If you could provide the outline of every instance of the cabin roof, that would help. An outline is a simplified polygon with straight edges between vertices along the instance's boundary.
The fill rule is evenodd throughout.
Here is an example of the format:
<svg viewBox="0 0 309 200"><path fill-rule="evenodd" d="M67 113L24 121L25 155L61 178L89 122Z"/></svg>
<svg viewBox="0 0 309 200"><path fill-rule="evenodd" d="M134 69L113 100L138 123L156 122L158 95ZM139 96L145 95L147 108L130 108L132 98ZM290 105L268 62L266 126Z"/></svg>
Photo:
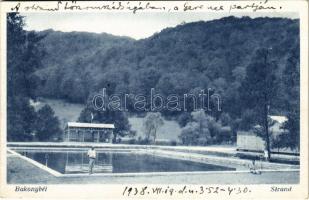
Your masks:
<svg viewBox="0 0 309 200"><path fill-rule="evenodd" d="M110 124L94 123L89 123L73 122L68 122L67 126L69 127L73 127L88 128L104 128L113 129L115 128L114 124Z"/></svg>

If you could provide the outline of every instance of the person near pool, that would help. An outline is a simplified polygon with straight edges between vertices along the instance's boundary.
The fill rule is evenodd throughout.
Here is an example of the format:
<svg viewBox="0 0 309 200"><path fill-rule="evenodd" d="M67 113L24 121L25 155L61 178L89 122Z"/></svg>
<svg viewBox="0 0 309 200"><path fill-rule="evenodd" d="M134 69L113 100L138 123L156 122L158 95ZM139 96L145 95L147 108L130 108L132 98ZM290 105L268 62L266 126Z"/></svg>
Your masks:
<svg viewBox="0 0 309 200"><path fill-rule="evenodd" d="M250 167L250 173L255 174L261 174L261 171L257 169L256 163L254 158L252 161L252 163Z"/></svg>
<svg viewBox="0 0 309 200"><path fill-rule="evenodd" d="M93 173L93 169L95 162L96 156L96 152L94 148L95 147L91 147L91 149L89 149L87 154L89 158L89 174L92 174Z"/></svg>

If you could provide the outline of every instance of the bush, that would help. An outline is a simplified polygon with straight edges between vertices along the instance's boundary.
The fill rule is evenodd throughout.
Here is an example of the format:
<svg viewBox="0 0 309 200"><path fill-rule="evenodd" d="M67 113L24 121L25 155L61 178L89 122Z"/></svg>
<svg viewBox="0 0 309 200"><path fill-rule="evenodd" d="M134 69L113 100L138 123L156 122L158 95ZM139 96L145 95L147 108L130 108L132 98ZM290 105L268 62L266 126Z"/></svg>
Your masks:
<svg viewBox="0 0 309 200"><path fill-rule="evenodd" d="M207 145L212 144L231 143L233 138L233 132L231 126L222 126L222 121L224 121L224 124L228 124L232 122L232 121L228 114L223 114L220 120L216 121L214 117L208 115L203 111L196 111L191 113L192 117L192 121L188 123L184 128L183 126L181 133L179 137L184 145Z"/></svg>
<svg viewBox="0 0 309 200"><path fill-rule="evenodd" d="M170 140L156 140L155 145L168 146L172 143L171 142Z"/></svg>
<svg viewBox="0 0 309 200"><path fill-rule="evenodd" d="M231 121L232 121L231 118L228 113L222 113L220 116L220 121L223 126L227 126L230 125Z"/></svg>
<svg viewBox="0 0 309 200"><path fill-rule="evenodd" d="M232 140L232 131L230 127L228 126L224 126L226 127L221 127L216 136L215 135L216 140L215 138L216 143L219 143L228 142Z"/></svg>
<svg viewBox="0 0 309 200"><path fill-rule="evenodd" d="M150 140L146 138L138 140L138 144L143 145L150 144Z"/></svg>
<svg viewBox="0 0 309 200"><path fill-rule="evenodd" d="M239 129L242 130L247 131L251 129L252 127L256 122L256 115L253 110L248 110L250 109L246 110L242 113L241 120L239 125Z"/></svg>
<svg viewBox="0 0 309 200"><path fill-rule="evenodd" d="M131 139L130 139L128 143L131 144L136 144L137 143L135 138Z"/></svg>
<svg viewBox="0 0 309 200"><path fill-rule="evenodd" d="M192 121L192 117L190 113L186 112L185 112L181 114L180 114L177 119L177 121L180 126L181 127L185 127L188 123L188 122Z"/></svg>
<svg viewBox="0 0 309 200"><path fill-rule="evenodd" d="M170 140L170 145L173 146L177 146L177 141L173 140L171 142Z"/></svg>

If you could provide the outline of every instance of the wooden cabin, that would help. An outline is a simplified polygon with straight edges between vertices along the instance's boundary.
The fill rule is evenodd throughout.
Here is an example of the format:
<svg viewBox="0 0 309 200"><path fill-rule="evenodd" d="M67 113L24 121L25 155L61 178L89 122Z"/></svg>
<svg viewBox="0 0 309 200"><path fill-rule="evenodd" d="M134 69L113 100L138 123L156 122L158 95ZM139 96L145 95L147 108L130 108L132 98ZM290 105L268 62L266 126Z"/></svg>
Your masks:
<svg viewBox="0 0 309 200"><path fill-rule="evenodd" d="M98 142L107 143L112 143L113 133L115 127L114 124L108 124L90 123L70 122L68 122L66 128L64 132L64 136L63 140L67 142L95 142L100 143Z"/></svg>

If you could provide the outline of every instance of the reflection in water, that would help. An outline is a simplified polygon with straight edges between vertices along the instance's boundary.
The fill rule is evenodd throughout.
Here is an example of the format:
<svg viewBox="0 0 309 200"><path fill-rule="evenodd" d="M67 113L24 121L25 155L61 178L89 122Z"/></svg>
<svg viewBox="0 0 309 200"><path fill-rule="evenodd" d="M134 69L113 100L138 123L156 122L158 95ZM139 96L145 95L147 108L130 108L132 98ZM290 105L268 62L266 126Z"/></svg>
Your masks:
<svg viewBox="0 0 309 200"><path fill-rule="evenodd" d="M67 152L66 155L65 173L87 173L89 169L89 158L86 153L77 153ZM93 172L96 173L112 173L113 168L112 165L112 154L98 154L97 158L96 158L94 167L93 168Z"/></svg>
<svg viewBox="0 0 309 200"><path fill-rule="evenodd" d="M160 157L152 155L135 153L102 152L98 152L93 171L95 173L119 173L158 172L197 171L224 171L228 170L233 171L236 169L215 165L194 162L174 159ZM88 173L88 168L89 159L86 152L33 152L21 152L22 154L64 174L83 173Z"/></svg>

